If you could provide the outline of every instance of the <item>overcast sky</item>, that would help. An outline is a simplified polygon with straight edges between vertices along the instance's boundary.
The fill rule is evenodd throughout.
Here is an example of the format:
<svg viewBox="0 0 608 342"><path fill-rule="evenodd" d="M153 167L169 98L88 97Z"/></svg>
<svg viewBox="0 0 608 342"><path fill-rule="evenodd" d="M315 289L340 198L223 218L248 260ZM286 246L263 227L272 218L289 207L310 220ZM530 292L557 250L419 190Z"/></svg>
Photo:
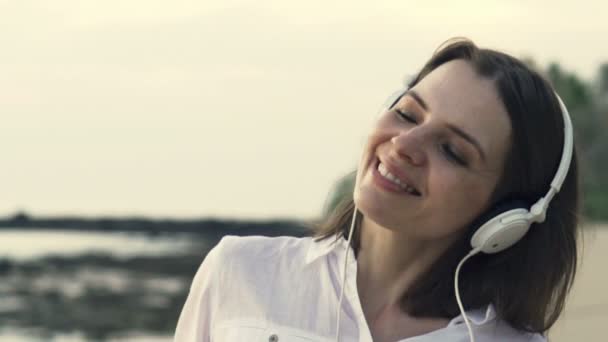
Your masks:
<svg viewBox="0 0 608 342"><path fill-rule="evenodd" d="M44 215L142 215L158 217L234 217L247 218L292 217L311 218L318 214L333 183L356 165L368 129L385 97L397 88L405 76L416 71L442 41L454 36L467 36L482 46L500 49L517 56L532 56L542 65L554 60L590 79L601 62L608 61L608 10L602 1L427 1L384 0L368 1L208 0L186 1L116 0L95 1L75 0L0 0L0 157L0 215L13 214L17 209Z"/></svg>

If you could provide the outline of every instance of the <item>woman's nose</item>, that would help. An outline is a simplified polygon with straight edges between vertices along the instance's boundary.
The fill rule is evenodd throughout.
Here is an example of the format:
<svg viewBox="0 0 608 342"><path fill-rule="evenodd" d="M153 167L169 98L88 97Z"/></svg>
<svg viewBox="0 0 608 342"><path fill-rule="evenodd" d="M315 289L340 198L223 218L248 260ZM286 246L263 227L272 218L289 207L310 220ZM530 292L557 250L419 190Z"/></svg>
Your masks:
<svg viewBox="0 0 608 342"><path fill-rule="evenodd" d="M399 157L416 166L422 166L426 161L426 156L424 150L424 139L419 135L412 131L414 130L408 130L410 131L400 133L391 138L394 150Z"/></svg>

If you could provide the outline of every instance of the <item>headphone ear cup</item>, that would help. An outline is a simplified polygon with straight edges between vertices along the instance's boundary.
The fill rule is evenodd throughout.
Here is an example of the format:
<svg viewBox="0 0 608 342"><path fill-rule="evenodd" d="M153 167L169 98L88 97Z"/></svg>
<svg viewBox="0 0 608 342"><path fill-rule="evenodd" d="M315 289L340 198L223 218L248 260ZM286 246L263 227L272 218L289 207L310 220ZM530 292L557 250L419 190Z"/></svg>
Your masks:
<svg viewBox="0 0 608 342"><path fill-rule="evenodd" d="M485 253L497 253L513 245L523 237L527 232L531 224L529 211L525 203L518 201L514 201L501 205L482 217L480 226L473 235L470 242L473 248L478 248Z"/></svg>

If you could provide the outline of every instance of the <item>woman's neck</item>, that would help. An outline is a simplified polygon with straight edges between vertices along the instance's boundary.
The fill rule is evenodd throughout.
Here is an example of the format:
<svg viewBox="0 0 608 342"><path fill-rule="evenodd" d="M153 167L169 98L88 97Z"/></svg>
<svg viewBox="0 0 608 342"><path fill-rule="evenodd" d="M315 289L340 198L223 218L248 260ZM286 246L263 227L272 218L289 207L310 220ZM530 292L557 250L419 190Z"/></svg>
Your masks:
<svg viewBox="0 0 608 342"><path fill-rule="evenodd" d="M394 312L399 312L401 296L421 274L425 272L446 249L453 242L453 238L432 241L416 239L415 234L409 234L405 231L392 230L382 227L363 217L361 224L360 246L357 257L358 270L357 275L357 285L362 307L369 324L382 317L383 313Z"/></svg>

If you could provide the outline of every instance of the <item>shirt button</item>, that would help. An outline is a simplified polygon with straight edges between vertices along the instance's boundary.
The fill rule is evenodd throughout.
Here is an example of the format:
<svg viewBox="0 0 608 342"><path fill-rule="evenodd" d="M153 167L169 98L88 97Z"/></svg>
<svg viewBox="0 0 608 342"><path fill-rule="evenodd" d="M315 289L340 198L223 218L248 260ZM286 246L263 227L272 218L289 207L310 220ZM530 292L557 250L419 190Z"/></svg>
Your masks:
<svg viewBox="0 0 608 342"><path fill-rule="evenodd" d="M271 342L278 342L279 340L279 339L278 335L274 334L272 334L271 336L270 334L268 341Z"/></svg>

